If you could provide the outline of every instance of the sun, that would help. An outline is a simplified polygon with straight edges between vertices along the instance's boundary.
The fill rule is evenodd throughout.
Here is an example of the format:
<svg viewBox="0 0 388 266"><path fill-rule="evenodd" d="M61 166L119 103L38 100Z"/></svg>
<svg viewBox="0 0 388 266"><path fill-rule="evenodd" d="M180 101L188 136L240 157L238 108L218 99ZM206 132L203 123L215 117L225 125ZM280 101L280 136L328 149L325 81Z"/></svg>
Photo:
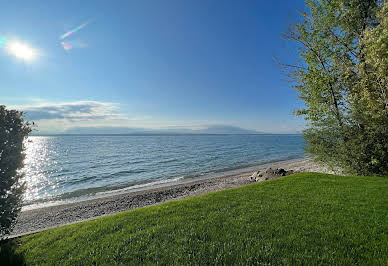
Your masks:
<svg viewBox="0 0 388 266"><path fill-rule="evenodd" d="M18 58L28 61L31 61L35 59L36 57L36 51L32 48L25 44L18 42L14 41L16 42L11 42L7 45L7 49L9 53L17 57Z"/></svg>

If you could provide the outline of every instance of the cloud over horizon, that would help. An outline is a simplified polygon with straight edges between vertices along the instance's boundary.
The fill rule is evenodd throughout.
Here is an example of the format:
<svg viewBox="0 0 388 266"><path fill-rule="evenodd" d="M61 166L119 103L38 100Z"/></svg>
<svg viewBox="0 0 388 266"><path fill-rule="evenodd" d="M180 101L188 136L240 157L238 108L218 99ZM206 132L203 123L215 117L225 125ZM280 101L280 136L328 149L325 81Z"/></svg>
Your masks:
<svg viewBox="0 0 388 266"><path fill-rule="evenodd" d="M73 101L75 102L53 103L41 103L33 105L28 105L10 106L10 108L24 111L26 120L34 121L38 128L38 132L51 133L60 133L75 127L96 127L100 126L115 127L132 127L134 122L150 119L151 116L131 117L121 112L119 104L110 102L92 101Z"/></svg>
<svg viewBox="0 0 388 266"><path fill-rule="evenodd" d="M58 103L53 103L41 104L30 106L18 106L15 108L22 109L25 113L25 115L28 120L57 119L67 119L77 121L83 120L102 119L116 119L123 118L121 114L115 112L119 109L118 104L114 103L107 102L89 101L74 101L76 102Z"/></svg>
<svg viewBox="0 0 388 266"><path fill-rule="evenodd" d="M223 121L199 121L183 120L179 121L156 119L148 115L137 115L131 116L123 111L120 104L112 102L92 101L73 101L71 102L53 103L47 102L32 104L9 106L12 109L16 109L24 111L26 120L34 121L37 130L34 134L59 134L78 133L87 134L91 133L128 134L140 132L165 132L194 133L237 134L246 133L248 134L260 132L275 133L295 133L299 131L292 128L288 128L286 124L279 124L278 128L274 129L247 127L241 126L237 123L230 123Z"/></svg>

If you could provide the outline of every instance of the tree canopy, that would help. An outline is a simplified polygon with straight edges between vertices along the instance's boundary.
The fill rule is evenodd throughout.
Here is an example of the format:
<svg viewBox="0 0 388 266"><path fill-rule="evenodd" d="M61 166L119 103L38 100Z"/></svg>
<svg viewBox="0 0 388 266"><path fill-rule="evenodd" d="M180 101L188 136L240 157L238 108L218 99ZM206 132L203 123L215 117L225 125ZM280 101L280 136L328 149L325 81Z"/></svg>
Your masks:
<svg viewBox="0 0 388 266"><path fill-rule="evenodd" d="M371 0L306 0L309 11L302 14L302 20L292 29L285 34L285 38L297 43L299 56L301 60L300 64L288 64L291 76L295 82L295 87L299 93L299 97L305 102L305 108L296 111L296 115L303 115L309 122L308 127L304 132L304 136L307 142L307 151L313 155L318 160L343 168L346 172L368 175L388 175L388 5L387 1Z"/></svg>
<svg viewBox="0 0 388 266"><path fill-rule="evenodd" d="M23 119L23 113L19 111L6 109L5 106L0 106L0 238L12 230L12 226L21 208L21 203L25 185L22 181L23 174L21 170L23 166L23 162L25 157L24 150L24 141L31 131L30 124Z"/></svg>

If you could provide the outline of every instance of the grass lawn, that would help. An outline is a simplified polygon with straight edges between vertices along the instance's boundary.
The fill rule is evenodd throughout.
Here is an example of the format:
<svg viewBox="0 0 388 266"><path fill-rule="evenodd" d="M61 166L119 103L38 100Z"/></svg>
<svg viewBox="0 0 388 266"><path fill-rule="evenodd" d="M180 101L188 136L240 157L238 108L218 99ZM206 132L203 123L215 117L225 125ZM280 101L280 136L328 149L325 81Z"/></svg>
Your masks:
<svg viewBox="0 0 388 266"><path fill-rule="evenodd" d="M174 264L178 265L195 264L300 264L364 264L377 265L388 264L388 178L374 177L348 177L310 173L304 173L287 177L167 203L156 206L138 209L111 216L46 231L23 237L14 242L13 258L23 260L29 265L45 264L50 265L76 265L157 264Z"/></svg>

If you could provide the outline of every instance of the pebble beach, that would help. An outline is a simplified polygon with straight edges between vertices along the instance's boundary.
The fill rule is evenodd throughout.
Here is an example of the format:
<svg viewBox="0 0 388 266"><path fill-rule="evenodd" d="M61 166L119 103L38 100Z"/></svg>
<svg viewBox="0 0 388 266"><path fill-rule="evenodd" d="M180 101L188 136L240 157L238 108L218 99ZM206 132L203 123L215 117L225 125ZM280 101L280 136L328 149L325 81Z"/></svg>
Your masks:
<svg viewBox="0 0 388 266"><path fill-rule="evenodd" d="M10 237L15 237L56 227L63 225L84 221L129 210L158 204L169 201L176 200L226 189L233 188L256 182L251 179L252 171L243 171L235 174L214 177L161 187L145 189L141 191L131 192L72 203L46 207L22 211L20 215L13 231ZM266 167L277 168L282 168L288 171L291 170L295 172L311 172L334 173L326 167L319 165L308 158L274 163L268 166L256 168L260 171Z"/></svg>

